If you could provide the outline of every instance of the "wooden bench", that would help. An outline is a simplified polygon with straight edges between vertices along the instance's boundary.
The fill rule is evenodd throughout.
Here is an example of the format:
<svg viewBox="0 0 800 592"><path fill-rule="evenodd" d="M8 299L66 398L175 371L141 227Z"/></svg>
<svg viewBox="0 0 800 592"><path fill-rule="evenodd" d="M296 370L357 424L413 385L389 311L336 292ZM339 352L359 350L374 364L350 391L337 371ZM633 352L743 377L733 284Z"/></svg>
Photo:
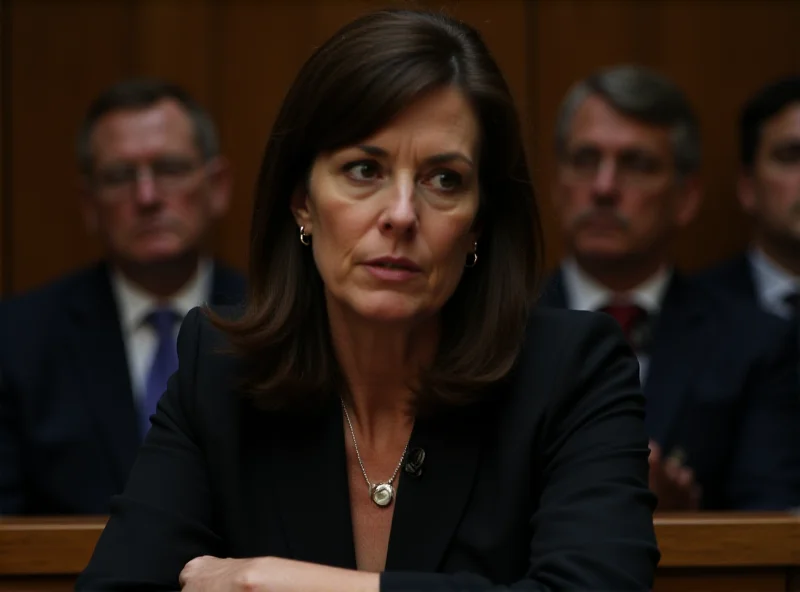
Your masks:
<svg viewBox="0 0 800 592"><path fill-rule="evenodd" d="M800 590L800 516L780 513L694 513L690 514L661 514L656 517L655 524L662 556L656 579L655 592L734 592L739 590L757 592ZM105 518L43 518L0 518L0 591L35 591L61 592L73 589L75 579L87 562L105 523Z"/></svg>

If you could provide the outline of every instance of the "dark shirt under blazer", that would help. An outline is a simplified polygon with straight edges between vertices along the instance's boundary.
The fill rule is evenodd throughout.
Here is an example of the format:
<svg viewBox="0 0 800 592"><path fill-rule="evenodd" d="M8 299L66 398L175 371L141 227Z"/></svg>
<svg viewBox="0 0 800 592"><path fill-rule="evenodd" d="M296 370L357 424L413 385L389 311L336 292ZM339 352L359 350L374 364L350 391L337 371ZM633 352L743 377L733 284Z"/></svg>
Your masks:
<svg viewBox="0 0 800 592"><path fill-rule="evenodd" d="M618 327L607 316L591 313L541 310L533 313L518 365L508 378L492 387L483 403L416 420L409 447L427 451L421 476L401 475L381 590L497 590L516 582L524 590L579 589L650 589L658 556L652 521L654 498L648 487L648 442L643 423L644 401L639 387L637 364ZM124 493L114 501L112 515L77 590L177 590L179 573L188 560L206 554L222 557L277 556L355 569L342 413L335 394L316 414L297 416L260 410L237 390L238 362L219 351L226 343L201 312L193 312L185 319L179 339L180 366L161 402Z"/></svg>

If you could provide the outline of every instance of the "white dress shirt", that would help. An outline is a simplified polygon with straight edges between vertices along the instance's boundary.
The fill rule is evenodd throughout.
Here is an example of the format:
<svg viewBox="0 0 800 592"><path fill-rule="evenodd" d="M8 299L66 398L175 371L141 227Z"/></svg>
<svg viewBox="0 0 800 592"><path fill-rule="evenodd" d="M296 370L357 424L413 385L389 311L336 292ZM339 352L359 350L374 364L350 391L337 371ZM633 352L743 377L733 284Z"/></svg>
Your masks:
<svg viewBox="0 0 800 592"><path fill-rule="evenodd" d="M124 276L118 269L111 273L111 283L118 308L133 392L137 403L142 401L145 395L147 375L158 345L156 330L145 320L149 313L158 308L171 307L182 318L194 307L205 304L210 295L213 270L213 262L204 259L200 261L197 272L189 282L177 293L165 301L147 292ZM180 327L180 322L175 322L175 329L176 338Z"/></svg>
<svg viewBox="0 0 800 592"><path fill-rule="evenodd" d="M800 278L781 267L766 255L761 249L753 247L748 254L749 259L753 272L753 278L759 305L766 311L786 319L791 319L793 315L793 309L784 300L790 294L800 291Z"/></svg>
<svg viewBox="0 0 800 592"><path fill-rule="evenodd" d="M562 263L562 275L568 308L575 310L595 311L612 304L632 304L640 307L646 311L651 318L655 317L659 314L664 296L671 277L671 270L664 268L633 289L623 294L619 294L598 282L579 267L574 258L569 258ZM640 368L640 381L644 384L649 361L648 356L641 352L637 352Z"/></svg>

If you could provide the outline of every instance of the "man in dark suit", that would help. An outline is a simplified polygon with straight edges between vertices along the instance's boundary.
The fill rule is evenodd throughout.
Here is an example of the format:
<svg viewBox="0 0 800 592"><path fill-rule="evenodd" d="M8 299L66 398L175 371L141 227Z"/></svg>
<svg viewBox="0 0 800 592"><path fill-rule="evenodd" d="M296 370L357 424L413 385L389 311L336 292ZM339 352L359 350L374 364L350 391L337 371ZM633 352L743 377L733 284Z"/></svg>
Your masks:
<svg viewBox="0 0 800 592"><path fill-rule="evenodd" d="M684 95L672 82L651 71L634 67L617 67L597 73L573 87L563 103L557 129L558 171L553 196L561 221L569 255L545 287L542 304L604 312L618 319L640 361L640 375L647 400L646 424L651 438L651 487L657 492L661 509L782 509L800 504L800 448L797 437L800 415L798 394L792 376L791 337L766 314L709 290L672 269L669 247L677 232L692 220L701 200L698 178L700 147L697 122Z"/></svg>
<svg viewBox="0 0 800 592"><path fill-rule="evenodd" d="M214 224L227 210L230 192L229 168L219 152L215 129L210 117L183 89L159 81L135 80L122 82L100 95L89 108L78 137L78 158L84 182L82 206L88 228L99 237L105 251L105 260L43 287L0 303L0 514L107 514L110 497L122 490L156 404L177 364L175 340L183 316L192 308L203 303L239 303L244 295L243 277L207 256L209 235Z"/></svg>
<svg viewBox="0 0 800 592"><path fill-rule="evenodd" d="M764 88L747 102L740 117L740 160L741 170L738 182L738 197L743 208L755 222L754 241L750 250L701 275L710 287L742 298L781 319L798 324L797 312L800 301L800 75L777 80Z"/></svg>

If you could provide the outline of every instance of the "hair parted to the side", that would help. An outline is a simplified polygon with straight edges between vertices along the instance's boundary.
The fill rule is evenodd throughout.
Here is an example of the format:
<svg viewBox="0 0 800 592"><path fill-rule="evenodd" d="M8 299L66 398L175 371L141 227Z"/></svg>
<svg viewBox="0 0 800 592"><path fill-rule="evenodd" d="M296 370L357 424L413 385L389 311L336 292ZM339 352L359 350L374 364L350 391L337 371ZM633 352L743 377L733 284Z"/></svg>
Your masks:
<svg viewBox="0 0 800 592"><path fill-rule="evenodd" d="M220 152L217 131L209 112L182 87L174 83L157 79L139 78L122 80L107 88L94 99L87 110L79 130L76 143L78 165L81 173L87 176L91 175L93 167L93 159L91 141L92 134L99 120L109 113L126 110L141 110L149 108L163 100L170 99L176 101L186 112L192 123L196 147L205 161L218 156Z"/></svg>
<svg viewBox="0 0 800 592"><path fill-rule="evenodd" d="M543 246L539 215L522 145L520 125L507 84L476 30L440 13L411 10L386 10L368 14L343 27L313 54L300 71L283 102L267 144L257 184L251 231L248 302L241 317L230 321L211 315L215 325L224 331L247 371L243 387L266 409L308 408L347 390L332 347L322 283L310 250L300 243L298 228L290 210L291 195L304 187L316 156L357 143L381 129L416 99L441 87L453 86L461 90L474 108L482 130L479 162L480 202L477 222L481 229L478 266L466 270L455 292L442 309L440 345L434 361L416 386L418 410L474 401L492 384L507 375L517 359L541 271Z"/></svg>

